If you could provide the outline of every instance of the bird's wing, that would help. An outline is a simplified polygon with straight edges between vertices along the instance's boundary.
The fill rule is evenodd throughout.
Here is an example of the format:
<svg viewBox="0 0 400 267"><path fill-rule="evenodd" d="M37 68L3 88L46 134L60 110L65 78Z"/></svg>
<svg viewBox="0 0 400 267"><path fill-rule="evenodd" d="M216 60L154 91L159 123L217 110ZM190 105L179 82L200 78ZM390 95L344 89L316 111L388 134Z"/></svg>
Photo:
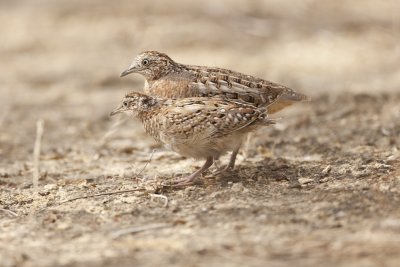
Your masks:
<svg viewBox="0 0 400 267"><path fill-rule="evenodd" d="M279 84L271 82L251 76L224 69L216 68L210 68L198 66L188 66L188 71L192 73L192 82L190 82L188 86L190 90L199 92L199 95L206 96L222 95L229 99L237 99L254 105L267 107L269 114L274 113L296 102L308 100L308 97L289 88Z"/></svg>
<svg viewBox="0 0 400 267"><path fill-rule="evenodd" d="M237 131L242 130L256 122L265 125L274 123L273 120L267 118L265 112L253 106L224 99L216 98L206 100L203 98L187 98L174 101L172 105L168 107L168 113L166 113L166 134L172 137L176 140L180 139L184 142L190 136L191 142L200 141L209 138L216 138L225 136ZM250 127L245 131L251 131L254 127Z"/></svg>

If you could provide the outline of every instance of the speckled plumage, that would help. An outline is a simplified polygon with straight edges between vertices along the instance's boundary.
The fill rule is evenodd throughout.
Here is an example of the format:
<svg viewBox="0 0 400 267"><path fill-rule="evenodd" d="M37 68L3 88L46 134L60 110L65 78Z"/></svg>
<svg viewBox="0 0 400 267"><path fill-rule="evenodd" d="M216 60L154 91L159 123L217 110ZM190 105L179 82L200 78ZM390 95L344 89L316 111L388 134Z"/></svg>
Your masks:
<svg viewBox="0 0 400 267"><path fill-rule="evenodd" d="M146 79L145 92L151 95L168 98L205 97L218 96L241 101L257 106L267 107L269 115L274 113L296 102L307 100L306 96L282 85L248 75L222 68L190 65L181 64L174 61L166 54L155 51L147 51L139 54L128 69L121 73L121 77L133 73L138 73L143 75Z"/></svg>
<svg viewBox="0 0 400 267"><path fill-rule="evenodd" d="M259 108L240 102L217 97L213 98L199 97L195 97L180 99L168 99L153 97L138 92L134 92L127 95L122 102L121 106L114 111L111 115L121 112L125 112L130 113L137 117L142 123L146 132L175 152L187 157L206 159L206 163L202 168L186 178L178 182L179 185L190 183L212 165L214 159L218 159L223 154L239 146L243 136L261 126L273 124L274 120L268 118L264 108Z"/></svg>
<svg viewBox="0 0 400 267"><path fill-rule="evenodd" d="M269 114L273 114L290 105L296 102L307 100L306 96L282 85L248 75L222 68L190 65L181 64L174 61L166 54L155 51L147 51L139 54L135 59L128 69L121 73L121 77L133 73L139 73L145 77L145 92L150 95L165 98L209 97L219 97L238 101L256 106L265 108ZM236 142L229 163L226 168L234 168L236 157L240 147L241 139L239 143Z"/></svg>

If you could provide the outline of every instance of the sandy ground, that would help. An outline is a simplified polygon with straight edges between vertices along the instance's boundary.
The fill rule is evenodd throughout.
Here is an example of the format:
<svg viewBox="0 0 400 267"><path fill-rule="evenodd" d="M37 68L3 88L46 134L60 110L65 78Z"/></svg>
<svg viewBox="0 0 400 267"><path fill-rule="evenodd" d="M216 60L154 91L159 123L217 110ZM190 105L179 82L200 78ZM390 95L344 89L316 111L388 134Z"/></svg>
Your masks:
<svg viewBox="0 0 400 267"><path fill-rule="evenodd" d="M400 10L400 1L316 1L201 1L135 1L31 1L0 1L0 266L350 266L399 266L400 260ZM180 62L229 68L279 82L311 96L314 101L294 106L279 114L282 118L279 124L256 132L239 155L237 170L219 175L206 174L196 186L173 190L160 188L160 183L191 172L203 164L165 150L144 134L137 121L107 117L126 92L143 87L143 77L132 75L122 79L118 75L140 51L152 49L165 52ZM44 120L44 133L41 146L39 187L33 187L33 149L36 136L36 123ZM121 190L134 190L124 193L76 198Z"/></svg>

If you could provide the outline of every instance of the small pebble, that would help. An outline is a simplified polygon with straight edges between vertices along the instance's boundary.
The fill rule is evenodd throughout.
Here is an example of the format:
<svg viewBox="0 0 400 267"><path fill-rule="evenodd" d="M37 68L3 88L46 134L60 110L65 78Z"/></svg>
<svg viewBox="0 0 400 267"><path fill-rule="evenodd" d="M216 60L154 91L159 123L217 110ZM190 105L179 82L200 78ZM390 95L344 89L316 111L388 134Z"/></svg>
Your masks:
<svg viewBox="0 0 400 267"><path fill-rule="evenodd" d="M314 179L308 178L299 178L298 180L301 185L310 184L308 183L313 183L314 181Z"/></svg>
<svg viewBox="0 0 400 267"><path fill-rule="evenodd" d="M57 185L55 184L48 184L44 185L43 189L47 191L53 190L57 188Z"/></svg>
<svg viewBox="0 0 400 267"><path fill-rule="evenodd" d="M331 169L331 166L329 165L327 166L322 170L321 174L324 175L328 175L326 174L330 173Z"/></svg>

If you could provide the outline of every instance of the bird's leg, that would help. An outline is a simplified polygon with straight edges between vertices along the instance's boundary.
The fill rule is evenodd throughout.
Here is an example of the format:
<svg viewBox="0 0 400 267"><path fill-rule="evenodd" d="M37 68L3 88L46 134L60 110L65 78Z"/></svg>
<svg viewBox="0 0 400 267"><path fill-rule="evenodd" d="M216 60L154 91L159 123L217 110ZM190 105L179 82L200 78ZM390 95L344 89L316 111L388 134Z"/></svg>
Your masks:
<svg viewBox="0 0 400 267"><path fill-rule="evenodd" d="M241 143L239 143L239 145L234 149L232 153L228 164L225 168L226 170L229 169L234 169L236 158L238 153L241 146Z"/></svg>
<svg viewBox="0 0 400 267"><path fill-rule="evenodd" d="M213 157L208 157L204 165L199 169L190 175L186 177L172 182L172 184L168 184L167 186L174 186L172 187L191 185L195 181L198 176L199 176L210 167L213 163Z"/></svg>
<svg viewBox="0 0 400 267"><path fill-rule="evenodd" d="M239 143L232 152L228 165L224 166L221 167L217 169L217 171L212 174L216 175L219 174L225 171L234 169L236 158L238 153L241 146L241 143Z"/></svg>

